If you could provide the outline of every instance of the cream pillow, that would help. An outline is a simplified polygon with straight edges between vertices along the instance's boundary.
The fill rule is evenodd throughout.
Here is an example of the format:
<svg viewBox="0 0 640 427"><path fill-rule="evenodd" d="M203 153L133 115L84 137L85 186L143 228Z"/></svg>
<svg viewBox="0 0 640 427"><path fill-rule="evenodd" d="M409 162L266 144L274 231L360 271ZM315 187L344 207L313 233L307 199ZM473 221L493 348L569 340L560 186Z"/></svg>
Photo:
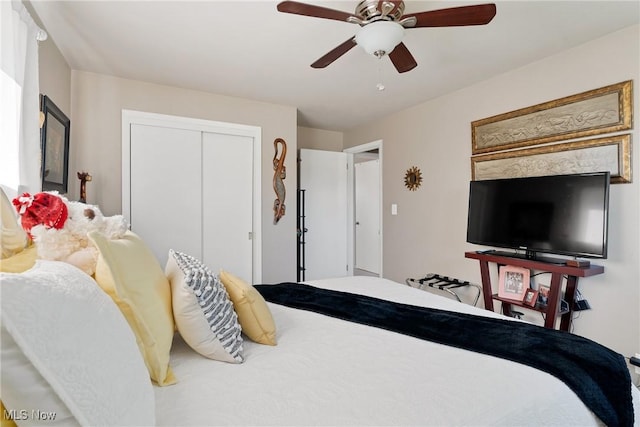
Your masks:
<svg viewBox="0 0 640 427"><path fill-rule="evenodd" d="M87 235L100 252L96 266L95 278L100 286L116 303L127 320L137 339L138 346L152 378L159 385L164 386L177 382L169 365L170 353L174 331L170 285L153 253L135 233L128 231L122 238L110 240L96 230Z"/></svg>
<svg viewBox="0 0 640 427"><path fill-rule="evenodd" d="M232 304L224 287L213 273L197 259L183 253L170 250L165 272L171 284L174 317L179 332L187 344L196 351L207 358L232 363L243 363L243 340L241 334L242 330Z"/></svg>
<svg viewBox="0 0 640 427"><path fill-rule="evenodd" d="M276 334L276 326L272 315L262 295L251 285L239 278L228 272L221 270L219 276L229 295L239 319L240 324L245 335L253 341L263 344L272 345L277 345Z"/></svg>
<svg viewBox="0 0 640 427"><path fill-rule="evenodd" d="M106 425L131 426L155 425L155 397L148 373L137 347L135 337L126 321L112 300L96 285L95 281L75 267L63 262L39 260L33 268L22 274L0 273L2 287L0 336L2 341L0 352L1 393L3 404L8 411L2 415L13 414L20 426L70 425Z"/></svg>
<svg viewBox="0 0 640 427"><path fill-rule="evenodd" d="M9 200L3 189L0 186L0 238L1 258L8 258L22 251L26 246L28 241L28 237L26 233L18 222L15 208Z"/></svg>
<svg viewBox="0 0 640 427"><path fill-rule="evenodd" d="M20 273L26 271L35 265L37 257L37 249L35 245L30 245L28 248L8 258L0 259L0 272L13 273Z"/></svg>

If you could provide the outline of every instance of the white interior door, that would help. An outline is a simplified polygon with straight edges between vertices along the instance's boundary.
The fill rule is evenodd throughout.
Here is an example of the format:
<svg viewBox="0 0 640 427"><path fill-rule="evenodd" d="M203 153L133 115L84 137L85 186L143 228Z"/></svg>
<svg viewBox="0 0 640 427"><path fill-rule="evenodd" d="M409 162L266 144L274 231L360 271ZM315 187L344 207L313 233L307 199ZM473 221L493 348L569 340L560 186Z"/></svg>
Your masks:
<svg viewBox="0 0 640 427"><path fill-rule="evenodd" d="M203 192L202 196L203 210L203 262L215 272L222 268L245 280L249 283L253 283L252 272L252 232L253 174L253 141L251 137L205 132L203 138L202 168L203 172Z"/></svg>
<svg viewBox="0 0 640 427"><path fill-rule="evenodd" d="M348 262L347 251L347 153L316 150L302 149L300 153L300 188L305 190L305 223L307 228L305 250L305 280L312 280L333 277L342 277L348 275L347 268Z"/></svg>
<svg viewBox="0 0 640 427"><path fill-rule="evenodd" d="M379 160L372 160L354 164L355 173L355 267L373 273L378 274L380 270L380 210L380 165Z"/></svg>
<svg viewBox="0 0 640 427"><path fill-rule="evenodd" d="M131 129L130 160L130 214L131 230L140 236L151 249L163 268L166 262L169 249L181 251L196 257L201 256L202 216L202 199L200 195L201 169L200 161L201 153L201 132L189 130L155 126L132 124Z"/></svg>

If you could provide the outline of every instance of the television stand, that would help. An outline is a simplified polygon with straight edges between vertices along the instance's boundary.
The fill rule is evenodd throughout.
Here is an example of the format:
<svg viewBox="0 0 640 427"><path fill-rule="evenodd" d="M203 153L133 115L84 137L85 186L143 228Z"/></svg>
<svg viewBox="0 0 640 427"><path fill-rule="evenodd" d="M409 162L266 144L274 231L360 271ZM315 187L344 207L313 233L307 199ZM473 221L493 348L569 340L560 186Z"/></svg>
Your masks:
<svg viewBox="0 0 640 427"><path fill-rule="evenodd" d="M604 266L591 264L587 267L574 267L566 265L562 259L561 264L545 262L539 259L531 259L513 256L515 254L504 255L496 251L485 251L477 252L465 252L465 258L476 259L480 262L484 304L485 310L494 311L493 299L501 301L504 314L510 316L512 305L545 313L545 328L555 329L556 318L559 314L561 318L559 329L565 331L570 331L575 297L579 277L588 277L604 273ZM496 264L497 268L504 265L508 265L526 268L532 270L537 270L551 273L551 280L547 307L529 307L522 302L505 299L493 294L489 266L490 262ZM568 304L567 310L560 311L560 301L562 297L562 282L563 276L567 276L566 287L564 297Z"/></svg>

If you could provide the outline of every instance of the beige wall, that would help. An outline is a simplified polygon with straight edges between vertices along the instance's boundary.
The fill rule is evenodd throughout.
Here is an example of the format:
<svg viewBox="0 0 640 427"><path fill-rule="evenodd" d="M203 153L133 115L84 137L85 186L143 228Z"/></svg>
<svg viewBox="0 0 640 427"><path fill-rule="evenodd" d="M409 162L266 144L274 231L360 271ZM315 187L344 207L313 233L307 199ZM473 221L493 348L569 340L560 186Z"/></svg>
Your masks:
<svg viewBox="0 0 640 427"><path fill-rule="evenodd" d="M384 215L384 271L386 277L402 282L407 277L420 277L428 272L435 272L481 283L478 261L464 259L464 251L479 249L466 243L466 226L471 147L470 125L472 121L630 79L634 79L634 104L637 113L639 102L640 67L639 26L634 26L540 61L354 129L345 133L345 148L380 139L384 140L383 191ZM592 305L592 310L582 312L574 323L574 332L589 337L628 356L640 350L640 218L639 183L637 177L632 184L616 184L611 187L610 202L609 259L599 262L605 266L605 274L580 280L580 290ZM424 179L422 188L412 193L403 187L404 172L412 166L420 167ZM637 168L639 164L639 150L634 149L632 163ZM391 203L398 203L398 216L390 216ZM634 141L639 141L637 123L632 132ZM528 312L534 321L542 322L537 313ZM540 276L540 282L549 282L549 276Z"/></svg>
<svg viewBox="0 0 640 427"><path fill-rule="evenodd" d="M40 71L39 75L40 93L49 97L63 113L70 118L71 108L71 70L52 39L49 37L45 42L39 42L39 55Z"/></svg>
<svg viewBox="0 0 640 427"><path fill-rule="evenodd" d="M60 52L53 39L49 36L46 40L38 43L39 65L39 77L40 93L48 96L65 115L70 116L71 78L71 70L65 59ZM35 12L30 1L22 2L36 23L42 28L44 27L38 16Z"/></svg>
<svg viewBox="0 0 640 427"><path fill-rule="evenodd" d="M304 127L298 127L298 149L315 149L331 151L343 151L343 141L344 137L342 132L333 131Z"/></svg>
<svg viewBox="0 0 640 427"><path fill-rule="evenodd" d="M295 280L296 276L296 173L288 173L285 182L288 192L286 200L287 212L277 225L273 225L273 202L275 195L272 186L273 169L272 160L274 154L273 139L280 137L287 141L289 153L286 159L286 167L291 171L295 171L296 133L297 123L295 107L265 103L125 79L72 70L71 111L72 123L71 142L73 154L69 174L74 177L76 170L88 170L94 178L88 185L88 202L99 205L106 215L121 213L121 168L122 158L121 111L126 109L258 126L262 127L262 205L263 281L268 282ZM73 179L69 194L78 194L79 181ZM166 199L158 202L158 211L162 212L162 203L171 203L171 194L167 194ZM234 206L223 206L232 210Z"/></svg>

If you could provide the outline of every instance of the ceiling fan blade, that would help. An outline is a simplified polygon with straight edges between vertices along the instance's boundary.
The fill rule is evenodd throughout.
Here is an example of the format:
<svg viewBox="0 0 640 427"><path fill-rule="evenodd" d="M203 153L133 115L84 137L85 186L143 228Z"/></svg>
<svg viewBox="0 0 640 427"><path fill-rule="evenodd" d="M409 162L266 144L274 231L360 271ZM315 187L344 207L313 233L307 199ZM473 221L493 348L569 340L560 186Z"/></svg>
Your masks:
<svg viewBox="0 0 640 427"><path fill-rule="evenodd" d="M473 5L422 12L404 15L401 19L415 17L417 21L415 25L407 28L432 27L460 26L479 25L483 25L489 23L496 14L496 8L495 4L483 4L481 5Z"/></svg>
<svg viewBox="0 0 640 427"><path fill-rule="evenodd" d="M417 63L412 55L409 51L404 43L399 43L388 56L399 73L403 73L411 70L417 66Z"/></svg>
<svg viewBox="0 0 640 427"><path fill-rule="evenodd" d="M301 15L328 19L342 21L346 22L349 17L353 16L352 14L345 12L328 8L303 3L294 1L282 1L277 6L277 10L281 12Z"/></svg>
<svg viewBox="0 0 640 427"><path fill-rule="evenodd" d="M311 64L311 68L324 68L326 67L339 58L351 49L356 45L355 37L352 37L335 48Z"/></svg>

